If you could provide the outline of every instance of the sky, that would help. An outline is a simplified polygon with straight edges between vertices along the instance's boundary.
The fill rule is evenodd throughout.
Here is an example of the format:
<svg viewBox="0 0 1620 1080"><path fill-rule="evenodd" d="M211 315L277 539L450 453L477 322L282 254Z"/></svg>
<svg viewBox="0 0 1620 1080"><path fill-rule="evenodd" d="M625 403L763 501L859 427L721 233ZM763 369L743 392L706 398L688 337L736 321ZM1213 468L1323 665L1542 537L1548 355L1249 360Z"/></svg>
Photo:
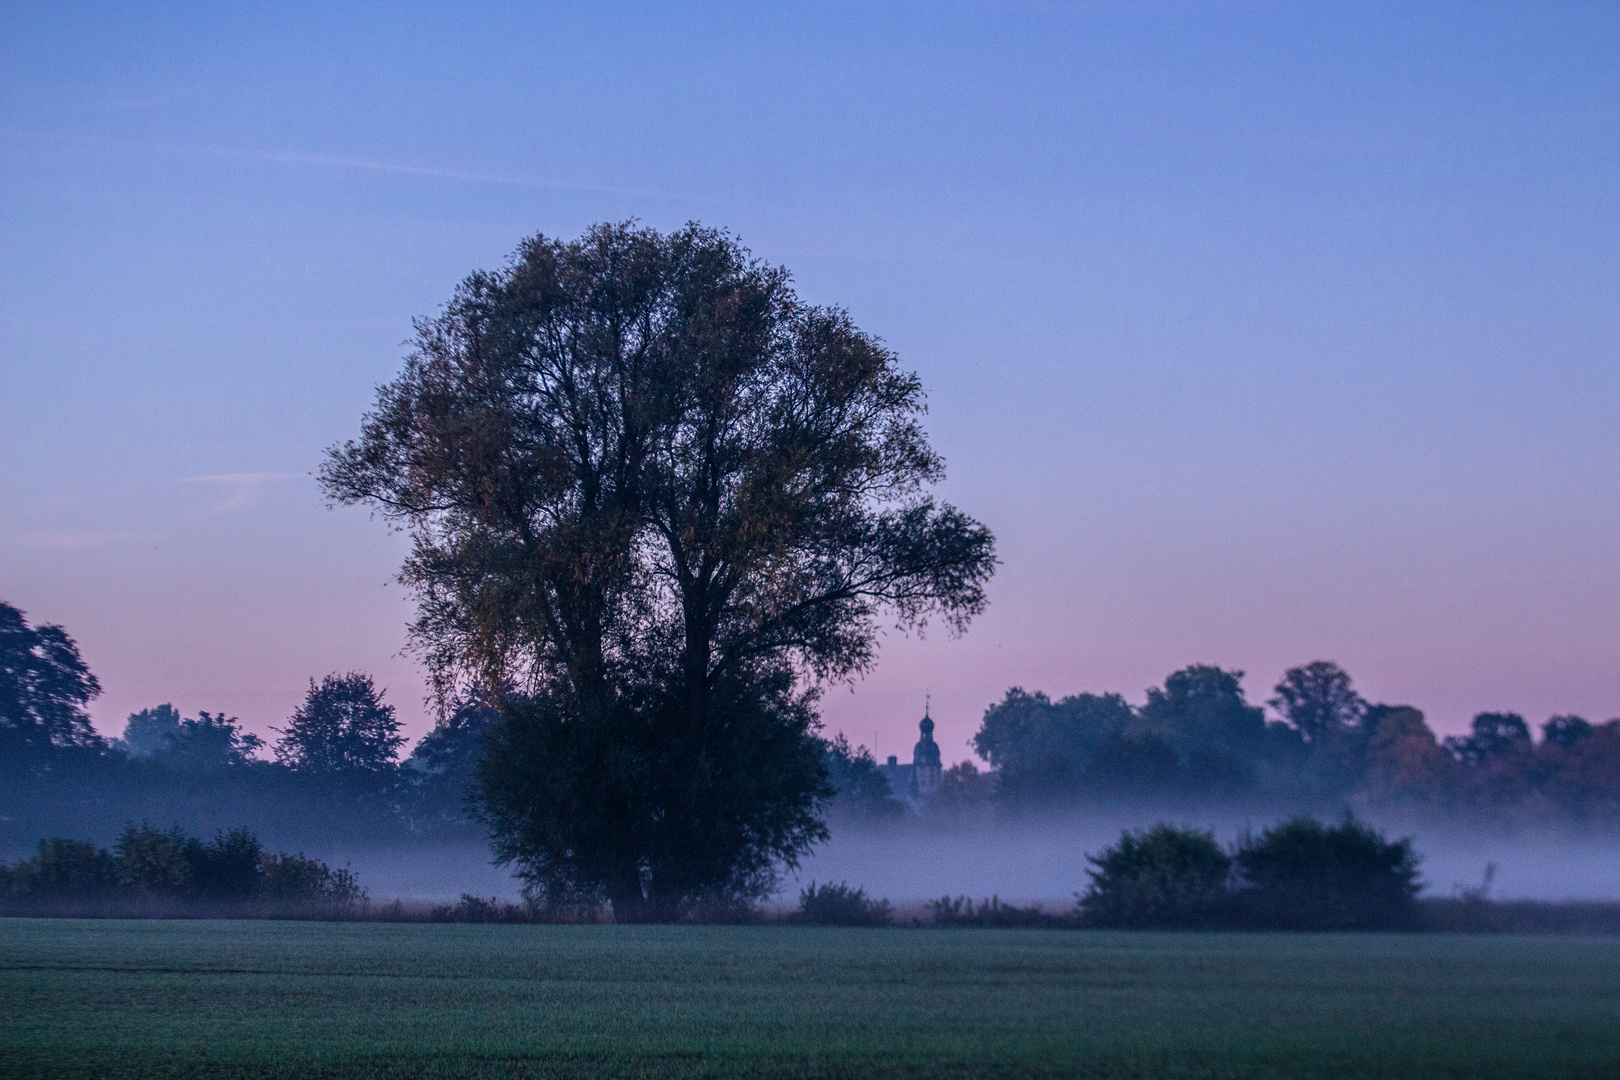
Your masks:
<svg viewBox="0 0 1620 1080"><path fill-rule="evenodd" d="M790 268L803 298L846 309L924 381L928 429L949 470L938 494L992 527L1001 559L986 611L965 636L887 634L874 672L823 697L826 728L908 761L926 695L947 764L966 758L983 710L1013 685L1054 695L1113 689L1133 700L1189 662L1243 669L1250 700L1263 701L1287 666L1335 659L1370 700L1418 705L1440 733L1463 731L1476 711L1620 716L1620 4L1027 3L895 4L0 4L0 598L72 634L106 691L90 708L99 730L116 735L129 711L158 703L226 712L267 734L327 671L372 672L414 737L431 727L419 665L404 651L411 598L393 581L406 541L361 508L329 509L312 477L327 447L354 436L378 386L399 371L413 318L434 314L468 272L499 266L524 238L632 218L664 230L693 220L730 229L761 259Z"/></svg>

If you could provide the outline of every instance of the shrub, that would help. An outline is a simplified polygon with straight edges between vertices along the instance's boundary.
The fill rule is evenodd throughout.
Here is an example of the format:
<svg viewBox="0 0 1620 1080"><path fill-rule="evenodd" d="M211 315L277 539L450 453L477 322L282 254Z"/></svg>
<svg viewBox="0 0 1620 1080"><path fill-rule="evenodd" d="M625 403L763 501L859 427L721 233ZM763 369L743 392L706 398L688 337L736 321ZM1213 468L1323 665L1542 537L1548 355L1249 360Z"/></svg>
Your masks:
<svg viewBox="0 0 1620 1080"><path fill-rule="evenodd" d="M1118 844L1087 860L1095 867L1088 872L1092 882L1078 904L1083 920L1094 926L1129 928L1188 928L1215 925L1226 912L1228 879L1233 861L1209 832L1159 823L1147 831L1123 833Z"/></svg>
<svg viewBox="0 0 1620 1080"><path fill-rule="evenodd" d="M795 923L824 926L887 926L893 918L888 900L875 900L866 896L863 888L851 889L845 881L836 885L829 883L818 886L813 880L809 886L801 891L799 908L789 919Z"/></svg>
<svg viewBox="0 0 1620 1080"><path fill-rule="evenodd" d="M1000 903L999 897L993 896L977 905L967 896L959 896L954 899L948 896L927 903L933 923L938 926L950 926L990 928L1048 927L1062 925L1065 919L1049 914L1037 905L1022 907Z"/></svg>
<svg viewBox="0 0 1620 1080"><path fill-rule="evenodd" d="M1234 856L1241 883L1234 899L1250 924L1270 929L1327 930L1413 930L1419 923L1417 858L1408 839L1392 842L1348 813L1339 825L1329 827L1307 816L1297 817L1266 830L1259 838L1245 837Z"/></svg>
<svg viewBox="0 0 1620 1080"><path fill-rule="evenodd" d="M110 853L88 841L50 838L39 840L36 856L10 865L0 864L0 896L11 898L78 898L95 899L115 894L119 887L117 867Z"/></svg>
<svg viewBox="0 0 1620 1080"><path fill-rule="evenodd" d="M323 862L300 855L264 855L260 888L261 896L270 900L351 904L366 898L366 891L359 886L354 874L346 868L334 870Z"/></svg>
<svg viewBox="0 0 1620 1080"><path fill-rule="evenodd" d="M51 838L39 841L37 855L0 868L0 911L17 914L191 914L217 912L219 902L228 903L230 912L252 914L252 905L265 900L282 914L303 914L313 905L322 912L347 909L367 896L352 873L303 856L265 853L253 832L242 828L217 835L213 842L191 837L177 825L165 831L146 823L126 826L110 853L90 842Z"/></svg>
<svg viewBox="0 0 1620 1080"><path fill-rule="evenodd" d="M189 891L192 878L191 860L187 856L188 835L177 824L165 832L144 821L138 828L132 824L126 825L114 847L119 882L125 892L147 897L169 897L181 895Z"/></svg>

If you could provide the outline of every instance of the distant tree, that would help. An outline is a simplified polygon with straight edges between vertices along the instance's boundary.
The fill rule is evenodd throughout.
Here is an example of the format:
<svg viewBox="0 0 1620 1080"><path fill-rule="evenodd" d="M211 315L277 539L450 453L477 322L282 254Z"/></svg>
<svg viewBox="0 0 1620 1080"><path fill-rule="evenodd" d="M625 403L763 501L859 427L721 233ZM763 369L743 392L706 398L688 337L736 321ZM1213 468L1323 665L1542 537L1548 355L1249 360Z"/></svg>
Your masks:
<svg viewBox="0 0 1620 1080"><path fill-rule="evenodd" d="M166 703L130 714L127 718L123 734L117 742L130 756L143 757L156 755L163 750L167 738L179 730L181 715L172 704Z"/></svg>
<svg viewBox="0 0 1620 1080"><path fill-rule="evenodd" d="M1152 732L1121 733L1097 745L1088 764L1085 781L1089 790L1117 801L1157 800L1189 790L1189 770L1176 750L1167 740Z"/></svg>
<svg viewBox="0 0 1620 1080"><path fill-rule="evenodd" d="M996 809L999 779L996 773L979 770L972 761L963 761L944 770L940 784L923 809L924 819L953 826L984 825L992 820Z"/></svg>
<svg viewBox="0 0 1620 1080"><path fill-rule="evenodd" d="M384 704L369 675L359 673L333 674L325 676L318 685L312 680L304 702L289 721L274 749L278 761L299 771L322 774L378 775L395 767L397 752L404 742L393 706Z"/></svg>
<svg viewBox="0 0 1620 1080"><path fill-rule="evenodd" d="M1408 838L1392 842L1348 814L1337 826L1325 826L1311 817L1297 817L1266 830L1257 838L1249 836L1239 844L1234 860L1242 885L1235 897L1254 924L1271 929L1326 930L1397 930L1417 928L1418 859Z"/></svg>
<svg viewBox="0 0 1620 1080"><path fill-rule="evenodd" d="M1009 806L1031 807L1059 800L1071 801L1088 793L1088 769L1097 747L1120 736L1133 719L1133 711L1120 695L1081 693L1053 702L1043 693L1030 694L1017 687L1010 689L1001 702L988 708L973 742L976 751L998 770L1000 797Z"/></svg>
<svg viewBox="0 0 1620 1080"><path fill-rule="evenodd" d="M1594 726L1579 715L1558 715L1550 718L1543 726L1543 741L1567 749L1593 734Z"/></svg>
<svg viewBox="0 0 1620 1080"><path fill-rule="evenodd" d="M38 842L35 856L10 865L0 864L0 899L26 900L99 899L113 894L120 888L116 864L109 852L88 841L78 841L60 838L46 838Z"/></svg>
<svg viewBox="0 0 1620 1080"><path fill-rule="evenodd" d="M53 838L40 841L35 857L0 866L0 914L62 914L62 901L138 901L137 912L149 911L146 901L256 902L293 902L306 914L312 901L326 910L348 906L366 896L351 873L302 856L266 853L255 835L245 828L219 832L211 842L190 835L177 824L166 831L146 823L125 825L111 853L90 843Z"/></svg>
<svg viewBox="0 0 1620 1080"><path fill-rule="evenodd" d="M1548 737L1538 749L1541 790L1548 802L1571 820L1590 826L1613 827L1620 824L1620 718L1589 726L1589 731L1565 742ZM1572 734L1581 730L1571 723Z"/></svg>
<svg viewBox="0 0 1620 1080"><path fill-rule="evenodd" d="M1440 744L1421 711L1409 706L1370 706L1364 722L1367 732L1366 767L1364 779L1364 794L1370 803L1410 810L1443 808L1452 799L1458 768L1456 761Z"/></svg>
<svg viewBox="0 0 1620 1080"><path fill-rule="evenodd" d="M1079 902L1081 916L1093 926L1125 928L1195 928L1216 925L1225 915L1227 882L1232 860L1209 832L1161 823L1141 832L1125 832L1118 843L1089 858L1091 883Z"/></svg>
<svg viewBox="0 0 1620 1080"><path fill-rule="evenodd" d="M841 734L825 743L824 760L830 785L835 793L827 805L828 816L833 820L854 824L871 824L894 821L904 815L905 807L894 798L888 779L878 766L869 748L852 749L846 737Z"/></svg>
<svg viewBox="0 0 1620 1080"><path fill-rule="evenodd" d="M1167 676L1163 688L1149 688L1146 702L1138 711L1134 734L1144 733L1159 737L1177 751L1183 761L1191 791L1206 794L1232 795L1252 786L1255 776L1254 761L1268 749L1268 732L1262 708L1247 704L1241 684L1242 671L1226 671L1212 665L1193 665Z"/></svg>
<svg viewBox="0 0 1620 1080"><path fill-rule="evenodd" d="M264 853L256 835L247 829L240 828L225 832L219 832L212 842L188 837L184 847L189 870L189 884L194 892L211 898L228 899L251 899L259 891Z"/></svg>
<svg viewBox="0 0 1620 1080"><path fill-rule="evenodd" d="M958 631L982 608L995 554L989 530L924 493L943 471L921 428L921 383L841 311L814 308L795 297L786 271L758 263L730 235L693 225L669 235L627 224L596 226L574 242L534 236L502 270L469 276L438 318L422 321L403 374L382 390L358 441L333 450L321 478L338 502L367 502L411 528L415 546L401 573L420 603L413 634L446 698L456 684L515 685L525 696L504 712L481 771L485 816L499 857L516 863L535 890L606 896L618 921L675 918L685 901L718 889L768 889L771 866L792 864L824 832L815 810L828 791L808 680L848 678L871 667L882 620L918 627L931 617Z"/></svg>
<svg viewBox="0 0 1620 1080"><path fill-rule="evenodd" d="M1528 725L1522 716L1514 713L1480 713L1472 720L1470 736L1450 736L1444 740L1444 747L1461 762L1471 765L1480 765L1503 757L1528 753L1532 745L1532 739Z"/></svg>
<svg viewBox="0 0 1620 1080"><path fill-rule="evenodd" d="M186 767L247 764L264 744L258 736L240 731L238 718L201 711L196 719L182 721L163 735L153 757Z"/></svg>
<svg viewBox="0 0 1620 1080"><path fill-rule="evenodd" d="M60 626L46 624L30 628L21 610L0 601L0 759L53 748L101 746L101 742L84 711L87 703L101 693L101 686L82 659L75 643Z"/></svg>
<svg viewBox="0 0 1620 1080"><path fill-rule="evenodd" d="M1316 661L1306 665L1289 669L1274 689L1275 696L1267 703L1297 729L1306 743L1321 743L1359 726L1366 712L1367 704L1353 688L1349 675L1336 664L1326 661Z"/></svg>

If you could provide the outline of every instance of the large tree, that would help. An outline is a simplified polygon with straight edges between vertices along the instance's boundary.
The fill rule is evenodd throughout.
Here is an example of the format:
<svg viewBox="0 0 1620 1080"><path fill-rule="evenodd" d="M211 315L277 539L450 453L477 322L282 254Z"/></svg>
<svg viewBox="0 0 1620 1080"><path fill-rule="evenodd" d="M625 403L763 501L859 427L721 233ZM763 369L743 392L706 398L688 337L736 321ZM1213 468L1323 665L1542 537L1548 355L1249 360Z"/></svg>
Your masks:
<svg viewBox="0 0 1620 1080"><path fill-rule="evenodd" d="M46 624L30 627L23 611L0 601L0 757L16 761L26 755L55 748L100 746L100 741L90 722L84 706L102 692L99 683L82 659L75 642L60 626Z"/></svg>
<svg viewBox="0 0 1620 1080"><path fill-rule="evenodd" d="M995 557L989 531L925 493L943 471L920 426L921 384L843 313L801 303L785 270L758 263L729 235L693 225L669 235L627 225L597 226L575 241L530 238L504 269L470 275L438 317L421 321L403 374L383 388L358 440L333 450L322 477L336 501L369 503L411 530L414 548L400 575L421 605L412 633L445 697L468 682L496 690L503 714L484 759L484 811L496 849L549 898L608 898L618 919L665 918L704 894L755 895L768 886L772 865L791 862L822 834L817 804L829 796L813 710L815 683L857 676L871 666L882 619L920 628L932 615L958 631L980 610Z"/></svg>

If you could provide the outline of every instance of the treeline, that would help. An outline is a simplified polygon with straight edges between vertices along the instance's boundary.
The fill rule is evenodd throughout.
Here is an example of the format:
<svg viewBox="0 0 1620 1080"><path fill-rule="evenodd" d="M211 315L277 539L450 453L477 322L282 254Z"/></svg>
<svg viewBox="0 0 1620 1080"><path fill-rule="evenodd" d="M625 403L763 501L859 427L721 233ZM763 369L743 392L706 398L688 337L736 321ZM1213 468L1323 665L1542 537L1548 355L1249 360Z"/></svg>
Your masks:
<svg viewBox="0 0 1620 1080"><path fill-rule="evenodd" d="M1116 693L1081 693L1056 700L1015 687L987 711L972 746L992 768L983 773L970 762L951 768L924 814L942 822L1016 815L1045 808L1132 804L1194 809L1218 805L1327 811L1348 806L1364 811L1478 824L1561 824L1613 828L1620 825L1620 719L1595 724L1574 715L1553 716L1542 724L1539 740L1523 717L1511 712L1480 713L1466 736L1437 737L1418 708L1368 703L1355 690L1349 675L1332 662L1319 661L1287 671L1264 708L1245 699L1240 672L1200 664L1174 672L1138 708ZM846 820L872 822L901 816L870 753L839 741L829 746L829 768L840 794L835 805Z"/></svg>
<svg viewBox="0 0 1620 1080"><path fill-rule="evenodd" d="M342 916L367 897L351 872L302 855L267 852L254 833L244 828L218 833L212 841L191 835L177 825L165 831L146 823L126 826L110 850L85 841L57 838L41 839L33 856L0 866L0 915L48 915L151 916L215 914L331 918Z"/></svg>
<svg viewBox="0 0 1620 1080"><path fill-rule="evenodd" d="M379 846L428 842L481 842L483 831L467 814L467 798L483 732L493 713L476 702L464 702L402 758L405 743L395 711L367 674L335 673L310 683L307 695L270 744L243 730L238 719L223 712L184 717L169 703L132 713L118 737L104 738L90 725L85 707L101 690L70 636L58 626L30 626L21 611L0 602L0 853L22 851L43 833L111 838L126 821L175 821L204 835L248 822L270 842L295 845L356 843Z"/></svg>

